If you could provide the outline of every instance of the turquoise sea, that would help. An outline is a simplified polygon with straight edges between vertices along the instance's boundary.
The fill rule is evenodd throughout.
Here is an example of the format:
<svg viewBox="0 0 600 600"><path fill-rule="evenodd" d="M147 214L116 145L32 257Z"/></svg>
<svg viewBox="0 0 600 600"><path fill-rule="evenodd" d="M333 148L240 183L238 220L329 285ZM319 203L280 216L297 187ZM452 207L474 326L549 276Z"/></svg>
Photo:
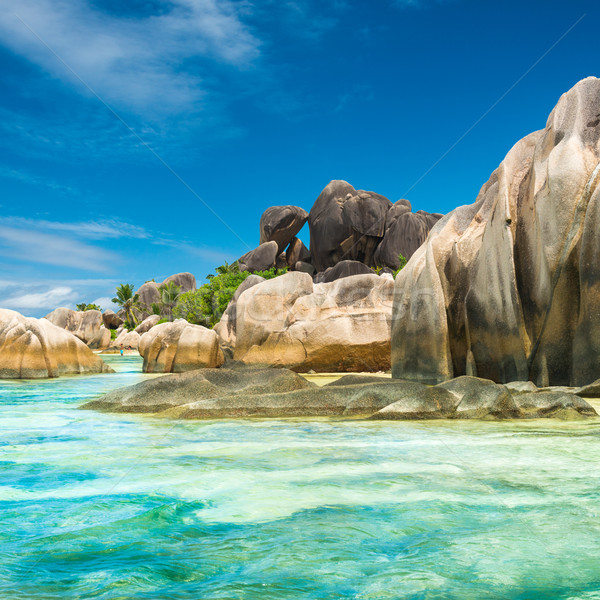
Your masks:
<svg viewBox="0 0 600 600"><path fill-rule="evenodd" d="M303 420L172 422L140 416L106 414L77 410L84 401L110 389L142 380L140 358L108 357L118 374L0 383L0 599L263 599L535 599L539 598L600 599L600 421L464 422L379 422Z"/></svg>

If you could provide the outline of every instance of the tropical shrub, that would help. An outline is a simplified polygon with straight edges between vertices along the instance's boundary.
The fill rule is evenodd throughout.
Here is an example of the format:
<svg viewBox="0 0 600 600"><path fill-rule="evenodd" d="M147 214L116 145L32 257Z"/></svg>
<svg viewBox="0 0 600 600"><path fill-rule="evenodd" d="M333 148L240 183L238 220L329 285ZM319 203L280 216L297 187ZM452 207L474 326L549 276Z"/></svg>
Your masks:
<svg viewBox="0 0 600 600"><path fill-rule="evenodd" d="M99 305L91 303L90 304L84 303L79 303L81 304L76 304L76 309L79 311L84 311L95 310L102 311L101 307Z"/></svg>
<svg viewBox="0 0 600 600"><path fill-rule="evenodd" d="M394 278L396 278L396 277L401 270L405 267L407 263L407 259L401 254L398 255L399 263L399 268L394 271Z"/></svg>
<svg viewBox="0 0 600 600"><path fill-rule="evenodd" d="M173 317L182 318L191 323L198 324L211 328L221 319L222 315L240 284L253 273L246 271L241 272L236 264L230 265L226 263L215 270L216 274L207 276L208 282L195 291L187 292L179 295L177 303L173 309ZM269 270L254 273L266 279L271 279L287 272L287 268L283 269L273 268Z"/></svg>

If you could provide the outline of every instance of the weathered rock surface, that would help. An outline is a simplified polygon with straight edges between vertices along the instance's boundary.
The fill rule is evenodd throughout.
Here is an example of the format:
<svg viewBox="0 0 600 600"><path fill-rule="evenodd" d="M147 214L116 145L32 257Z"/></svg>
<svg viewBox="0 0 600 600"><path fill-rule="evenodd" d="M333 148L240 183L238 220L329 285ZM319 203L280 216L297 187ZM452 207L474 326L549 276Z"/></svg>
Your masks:
<svg viewBox="0 0 600 600"><path fill-rule="evenodd" d="M274 206L267 209L260 218L260 244L267 242L275 241L278 246L278 253L282 253L302 228L308 219L308 214L304 209L294 206ZM302 259L298 258L295 262Z"/></svg>
<svg viewBox="0 0 600 600"><path fill-rule="evenodd" d="M62 307L54 310L44 317L49 321L55 325L72 333L86 344L92 349L103 349L109 346L110 340L110 331L104 327L103 315L99 310L77 311Z"/></svg>
<svg viewBox="0 0 600 600"><path fill-rule="evenodd" d="M140 334L135 331L129 331L125 329L115 338L117 339L112 340L107 350L110 351L119 351L122 345L124 350L138 350L140 338Z"/></svg>
<svg viewBox="0 0 600 600"><path fill-rule="evenodd" d="M448 390L458 398L459 402L456 408L456 417L461 418L484 418L488 417L499 418L515 418L519 416L519 410L507 386L497 384L492 381L469 376L462 376L441 384L435 387Z"/></svg>
<svg viewBox="0 0 600 600"><path fill-rule="evenodd" d="M514 396L514 400L522 415L531 418L539 418L552 417L566 419L575 419L584 416L597 416L596 411L584 400L577 395L563 392L539 391L540 392L520 394Z"/></svg>
<svg viewBox="0 0 600 600"><path fill-rule="evenodd" d="M249 271L253 272L260 271L264 271L275 267L279 252L277 242L273 241L261 243L258 247L242 256L238 260L239 267L241 271Z"/></svg>
<svg viewBox="0 0 600 600"><path fill-rule="evenodd" d="M158 286L165 285L172 282L181 288L181 293L192 291L196 291L196 280L194 275L188 272L183 272L181 273L175 274L168 277Z"/></svg>
<svg viewBox="0 0 600 600"><path fill-rule="evenodd" d="M134 329L140 336L147 332L152 328L157 325L158 321L162 318L160 317L162 316L153 314L147 317Z"/></svg>
<svg viewBox="0 0 600 600"><path fill-rule="evenodd" d="M312 263L318 272L334 266L342 260L358 260L370 266L374 266L373 257L377 245L384 235L386 215L392 204L388 199L376 193L357 190L347 182L340 180L334 180L327 185L318 197L309 214L310 248Z"/></svg>
<svg viewBox="0 0 600 600"><path fill-rule="evenodd" d="M394 376L435 383L464 374L480 376L501 383L517 380L532 381L539 386L584 385L594 381L600 372L600 216L600 80L588 77L562 96L549 118L545 129L531 134L517 143L481 190L474 205L457 208L436 223L426 243L418 249L396 280L392 357Z"/></svg>
<svg viewBox="0 0 600 600"><path fill-rule="evenodd" d="M300 371L379 371L389 369L390 325L393 288L393 281L373 275L361 275L344 278L328 284L315 284L307 273L292 272L256 285L245 291L237 298L235 314L227 314L227 320L216 328L224 344L233 348L233 358L244 363L285 366Z"/></svg>
<svg viewBox="0 0 600 600"><path fill-rule="evenodd" d="M356 275L371 275L376 273L373 270L362 262L350 260L344 260L318 274L314 279L315 283L330 283L339 279Z"/></svg>
<svg viewBox="0 0 600 600"><path fill-rule="evenodd" d="M163 323L155 326L141 336L139 343L139 351L144 360L143 367L143 372L154 373L162 372L169 373L179 373L205 367L218 367L223 364L224 360L223 354L219 346L218 337L215 331L198 325L191 324L181 318L173 322Z"/></svg>
<svg viewBox="0 0 600 600"><path fill-rule="evenodd" d="M139 303L144 309L140 311L136 311L136 317L140 322L152 314L152 304L160 303L161 299L161 295L159 291L159 284L154 281L149 281L145 283L138 289L137 294L139 297Z"/></svg>
<svg viewBox="0 0 600 600"><path fill-rule="evenodd" d="M123 323L123 319L111 310L107 308L102 315L104 326L108 329L115 330L119 328Z"/></svg>
<svg viewBox="0 0 600 600"><path fill-rule="evenodd" d="M117 390L87 404L82 408L119 412L130 412L154 414L170 418L205 419L252 417L328 417L369 418L383 420L494 418L525 418L556 417L566 419L581 418L597 416L592 407L576 396L546 392L519 396L520 409L512 405L511 410L489 394L477 404L476 396L469 394L475 389L492 388L494 383L482 381L457 382L452 391L441 386L429 387L418 383L362 376L348 376L342 381L319 387L287 369L228 366L217 369L198 369L183 374L169 375ZM468 399L468 409L457 409Z"/></svg>
<svg viewBox="0 0 600 600"><path fill-rule="evenodd" d="M111 368L92 352L84 342L65 329L57 326L45 319L38 319L25 317L15 311L0 309L0 378L18 379L23 378L46 378L69 374L79 374L113 372Z"/></svg>
<svg viewBox="0 0 600 600"><path fill-rule="evenodd" d="M286 265L290 267L293 270L298 262L310 262L310 252L299 238L293 237L285 253Z"/></svg>

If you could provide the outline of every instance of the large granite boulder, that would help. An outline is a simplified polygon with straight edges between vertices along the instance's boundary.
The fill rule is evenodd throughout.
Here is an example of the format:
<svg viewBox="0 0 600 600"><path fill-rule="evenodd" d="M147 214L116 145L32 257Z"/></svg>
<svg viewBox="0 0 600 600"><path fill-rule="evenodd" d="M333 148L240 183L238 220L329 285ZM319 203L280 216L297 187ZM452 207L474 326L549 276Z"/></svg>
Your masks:
<svg viewBox="0 0 600 600"><path fill-rule="evenodd" d="M248 271L252 272L268 270L276 266L278 255L278 244L274 241L270 241L261 244L253 250L245 254L238 259L238 264L241 271Z"/></svg>
<svg viewBox="0 0 600 600"><path fill-rule="evenodd" d="M361 275L376 274L372 269L362 262L350 260L344 260L329 268L315 276L315 283L330 283L339 279L356 275Z"/></svg>
<svg viewBox="0 0 600 600"><path fill-rule="evenodd" d="M196 280L194 275L188 272L183 272L181 273L175 274L168 277L158 286L165 285L172 282L181 288L181 293L192 291L196 291Z"/></svg>
<svg viewBox="0 0 600 600"><path fill-rule="evenodd" d="M549 398L548 393L542 392L520 400L523 410L515 409L508 414L489 411L490 402L483 398L479 406L474 395L470 401L470 410L457 410L475 386L489 386L490 382L458 381L453 392L441 386L429 387L419 383L406 382L378 377L348 376L321 388L287 369L246 367L232 364L218 369L203 368L180 374L169 375L116 390L87 404L82 408L118 412L144 413L173 418L202 419L255 417L323 417L370 418L382 420L493 418L525 418L556 417L566 419L593 417L597 416L592 407L580 398Z"/></svg>
<svg viewBox="0 0 600 600"><path fill-rule="evenodd" d="M312 263L318 272L334 266L342 260L357 260L374 267L374 253L385 232L386 214L393 204L386 198L376 193L357 190L346 181L334 180L327 185L318 197L309 214L308 219L311 239L310 248Z"/></svg>
<svg viewBox="0 0 600 600"><path fill-rule="evenodd" d="M154 281L148 281L141 286L136 292L139 298L139 303L142 307L142 310L136 312L136 318L141 322L152 313L152 304L158 304L161 300L161 295L159 291L159 284Z"/></svg>
<svg viewBox="0 0 600 600"><path fill-rule="evenodd" d="M295 265L299 262L305 262L310 263L310 252L299 238L293 237L285 253L286 264L290 269L295 270Z"/></svg>
<svg viewBox="0 0 600 600"><path fill-rule="evenodd" d="M278 246L278 253L282 253L302 228L308 219L308 214L304 209L294 206L274 206L267 209L260 218L260 244L267 242L275 241ZM296 260L303 260L300 257Z"/></svg>
<svg viewBox="0 0 600 600"><path fill-rule="evenodd" d="M106 309L102 315L104 326L108 329L115 330L119 328L123 324L124 320L120 316L110 309Z"/></svg>
<svg viewBox="0 0 600 600"><path fill-rule="evenodd" d="M102 313L98 310L78 311L62 307L54 310L44 317L49 321L55 325L70 332L80 339L92 349L103 349L108 347L111 338L109 330L105 327Z"/></svg>
<svg viewBox="0 0 600 600"><path fill-rule="evenodd" d="M109 346L107 349L108 352L120 351L120 349L127 350L138 350L140 338L140 334L136 330L130 331L123 329L113 341L112 339Z"/></svg>
<svg viewBox="0 0 600 600"><path fill-rule="evenodd" d="M0 378L20 379L25 378L47 378L70 374L83 374L112 372L112 369L93 353L83 341L65 329L57 326L45 319L28 318L14 311L4 309L0 309Z"/></svg>
<svg viewBox="0 0 600 600"><path fill-rule="evenodd" d="M251 274L237 288L219 322L215 325L213 329L218 335L221 347L225 349L232 357L233 354L233 348L235 344L237 315L237 302L240 296L248 289L267 280L257 274Z"/></svg>
<svg viewBox="0 0 600 600"><path fill-rule="evenodd" d="M393 280L373 275L360 275L348 277L327 284L314 284L310 275L300 272L292 272L247 288L237 299L234 314L228 314L227 323L216 328L226 344L233 348L233 358L248 364L282 365L300 371L376 371L389 369L390 327L393 287Z"/></svg>
<svg viewBox="0 0 600 600"><path fill-rule="evenodd" d="M144 358L143 371L150 373L162 372L167 373L177 373L205 367L218 367L223 364L224 360L223 354L220 348L216 332L199 325L190 324L182 318L173 322L163 323L155 326L141 336L139 343L139 353Z"/></svg>
<svg viewBox="0 0 600 600"><path fill-rule="evenodd" d="M436 223L426 243L418 249L396 280L392 356L394 376L435 383L461 375L474 375L502 383L515 380L532 381L541 387L549 385L588 385L600 374L600 234L600 80L589 77L561 97L544 130L530 134L515 145L481 190L474 205L457 208Z"/></svg>
<svg viewBox="0 0 600 600"><path fill-rule="evenodd" d="M384 236L375 253L375 260L376 264L389 267L395 270L400 267L399 255L409 259L426 240L430 230L429 221L425 215L405 211L395 218L390 220Z"/></svg>
<svg viewBox="0 0 600 600"><path fill-rule="evenodd" d="M134 330L136 332L141 336L147 332L152 328L157 325L159 320L161 320L161 315L152 314L144 319Z"/></svg>

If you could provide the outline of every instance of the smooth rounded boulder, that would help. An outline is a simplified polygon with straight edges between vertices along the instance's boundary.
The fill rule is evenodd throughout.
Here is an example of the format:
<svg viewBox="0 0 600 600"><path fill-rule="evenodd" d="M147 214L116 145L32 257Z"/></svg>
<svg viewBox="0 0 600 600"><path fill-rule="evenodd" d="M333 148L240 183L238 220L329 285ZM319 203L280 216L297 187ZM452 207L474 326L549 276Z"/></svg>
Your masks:
<svg viewBox="0 0 600 600"><path fill-rule="evenodd" d="M379 371L389 369L391 314L393 295L393 280L372 275L355 275L325 284L314 284L310 275L295 271L258 284L243 292L237 300L235 314L228 317L227 342L233 349L233 358L248 364L264 364L284 366L299 371Z"/></svg>
<svg viewBox="0 0 600 600"><path fill-rule="evenodd" d="M268 270L276 266L278 255L278 246L276 241L270 241L269 242L261 243L258 247L242 256L238 260L239 267L241 271L248 271L252 272Z"/></svg>
<svg viewBox="0 0 600 600"><path fill-rule="evenodd" d="M282 253L300 231L308 219L308 214L304 209L294 206L274 206L267 209L262 215L260 221L260 244L267 242L276 241L278 248L278 253Z"/></svg>
<svg viewBox="0 0 600 600"><path fill-rule="evenodd" d="M139 351L144 360L143 365L143 371L149 373L178 373L206 367L218 367L223 364L224 359L216 332L199 325L191 324L181 318L176 321L157 325L141 336L139 343Z"/></svg>
<svg viewBox="0 0 600 600"><path fill-rule="evenodd" d="M15 379L53 378L63 375L101 373L112 372L112 369L90 350L87 345L73 334L45 319L38 319L26 317L15 311L0 309L0 378Z"/></svg>
<svg viewBox="0 0 600 600"><path fill-rule="evenodd" d="M72 333L86 344L92 349L103 349L108 347L111 338L110 332L104 325L104 321L102 313L98 310L76 311L61 306L44 317L49 321L55 325Z"/></svg>

